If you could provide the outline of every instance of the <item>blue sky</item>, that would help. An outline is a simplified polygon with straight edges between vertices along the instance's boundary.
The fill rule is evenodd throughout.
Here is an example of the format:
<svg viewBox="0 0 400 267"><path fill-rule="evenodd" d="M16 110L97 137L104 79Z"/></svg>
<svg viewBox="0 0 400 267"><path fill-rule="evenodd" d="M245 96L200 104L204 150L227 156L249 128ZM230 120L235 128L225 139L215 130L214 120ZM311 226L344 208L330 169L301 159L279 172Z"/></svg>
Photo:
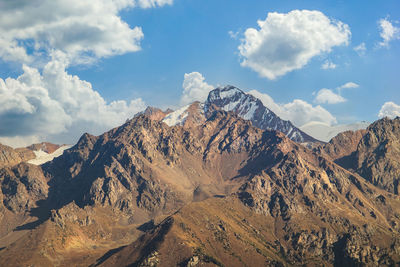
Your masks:
<svg viewBox="0 0 400 267"><path fill-rule="evenodd" d="M215 85L222 84L232 84L244 89L255 89L269 94L278 102L289 102L296 97L311 102L313 98L312 93L322 88L334 88L350 81L356 82L361 87L344 93L349 101L340 105L328 105L326 108L336 115L351 120L376 120L380 108L385 101L400 101L398 76L400 43L395 41L390 43L390 47L377 49L376 45L380 40L378 25L379 19L388 17L393 20L400 20L400 3L396 1L247 1L203 1L175 1L173 5L157 9L143 10L138 9L121 12L122 18L131 25L141 25L145 34L141 51L103 60L96 65L86 68L71 68L70 71L91 82L96 89L100 91L105 98L111 100L134 97L141 97L150 105L161 106L178 105L177 99L181 96L183 74L194 71L202 73L208 83ZM256 72L240 66L237 48L241 41L230 38L228 31L243 33L246 28L255 27L257 19L265 19L269 12L286 13L295 9L319 10L329 17L339 20L349 25L352 33L349 46L334 47L332 52L315 57L302 69L294 71L274 81L260 77ZM322 70L321 65L326 58L332 61L338 66L333 70ZM367 48L365 55L360 57L352 48L364 42Z"/></svg>
<svg viewBox="0 0 400 267"><path fill-rule="evenodd" d="M395 116L400 110L400 96L398 72L400 68L400 42L399 37L400 1L274 1L164 0L117 0L100 0L105 9L98 12L86 7L88 21L99 19L105 33L97 36L98 32L77 22L70 27L61 27L64 20L67 25L71 19L67 18L59 23L49 16L47 23L57 25L45 32L35 29L37 33L31 34L23 28L37 23L37 18L24 16L25 26L12 14L16 12L28 14L30 10L29 1L19 1L13 5L0 1L3 17L0 21L0 28L15 26L17 30L0 33L0 44L8 42L10 49L0 53L0 78L5 82L7 78L17 80L21 74L30 77L17 81L30 89L16 89L11 81L4 88L12 93L0 95L5 103L17 103L20 108L0 108L0 119L17 125L26 124L20 131L9 132L0 127L0 141L13 144L18 140L36 141L46 138L56 141L72 142L65 136L78 136L84 131L98 133L116 125L147 105L165 107L180 107L185 73L199 72L204 78L204 83L212 86L232 84L246 91L255 90L269 96L279 105L291 103L297 98L315 107L319 105L337 120L331 124L349 123L364 120L372 122L378 118L383 105L389 101L396 105L387 105L386 114ZM305 64L272 79L261 75L259 70L241 65L244 59L238 48L244 41L246 29L260 30L257 20L265 21L270 13L288 14L294 10L318 11L334 25L340 22L348 26L350 33L343 39L310 57ZM73 107L82 106L81 100L66 102L66 98L80 98L97 100L94 109L102 109L99 114L111 122L105 123L84 118L86 112ZM31 83L33 74L42 79L40 86L49 92L49 100L40 99L42 106L31 100L32 88L40 85ZM62 77L50 72L57 67L64 76L63 80L72 81L73 86L62 84L62 93L51 90L61 82L54 77ZM343 99L316 101L318 94L323 87ZM388 21L394 30L387 42L383 44L381 20ZM55 124L48 115L50 101L57 106L56 118L62 118L63 123ZM62 101L55 97L79 87L85 88L87 94L69 93ZM60 129L49 134L32 124L42 124L42 129L54 125ZM11 50L13 41L26 50L26 55ZM36 12L51 12L54 7L43 0L42 9ZM51 5L59 5L60 10L67 7L64 0L57 0ZM349 82L356 84L353 88L336 89ZM61 29L66 37L79 40L75 42L55 34ZM120 24L116 30L113 23L106 22L108 17L112 21L119 19ZM70 9L66 14L73 17L81 11ZM354 48L364 43L365 50L356 52ZM336 68L322 69L324 62ZM122 111L116 107L118 103L126 106ZM28 76L27 70L22 68L23 64L32 70ZM264 56L266 52L260 51L254 56ZM141 32L131 32L136 27L141 27ZM46 110L47 115L40 114L40 110ZM8 100L11 94L19 95ZM110 11L110 6L116 8L114 12ZM125 39L128 34L132 34L131 38Z"/></svg>

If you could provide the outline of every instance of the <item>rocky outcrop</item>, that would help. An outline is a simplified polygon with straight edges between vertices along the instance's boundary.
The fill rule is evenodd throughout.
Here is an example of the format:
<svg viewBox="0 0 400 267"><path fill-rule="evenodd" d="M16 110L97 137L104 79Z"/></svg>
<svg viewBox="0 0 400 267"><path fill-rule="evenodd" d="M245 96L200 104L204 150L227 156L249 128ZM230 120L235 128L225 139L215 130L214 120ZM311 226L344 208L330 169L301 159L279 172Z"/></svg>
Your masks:
<svg viewBox="0 0 400 267"><path fill-rule="evenodd" d="M55 144L54 144L47 142L41 142L43 143L33 144L31 145L26 148L32 151L38 151L40 150L45 152L49 154L53 153L55 151L62 146Z"/></svg>
<svg viewBox="0 0 400 267"><path fill-rule="evenodd" d="M360 141L366 133L366 130L360 130L356 131L347 131L340 133L329 141L329 143L319 146L314 150L318 152L338 163L342 166L347 167L352 167L351 157L353 152L355 152Z"/></svg>
<svg viewBox="0 0 400 267"><path fill-rule="evenodd" d="M14 149L8 146L7 146L0 144L0 169L1 167L10 166L14 166L22 162L25 162L31 159L35 158L35 156L33 152L28 149L21 148L19 149Z"/></svg>
<svg viewBox="0 0 400 267"><path fill-rule="evenodd" d="M400 119L399 117L393 120L386 118L377 121L369 126L366 133L361 140L354 155L355 168L358 173L372 183L392 193L399 194L400 168Z"/></svg>
<svg viewBox="0 0 400 267"><path fill-rule="evenodd" d="M167 115L173 111L169 109L165 111L160 110L162 109L148 106L144 111L137 114L136 116L144 115L148 117L152 120L157 121L161 121Z"/></svg>
<svg viewBox="0 0 400 267"><path fill-rule="evenodd" d="M22 163L21 164L11 167L0 169L0 181L1 191L3 198L2 202L7 209L14 212L28 212L31 208L36 207L36 203L40 200L46 199L48 192L48 185L42 171L38 166Z"/></svg>

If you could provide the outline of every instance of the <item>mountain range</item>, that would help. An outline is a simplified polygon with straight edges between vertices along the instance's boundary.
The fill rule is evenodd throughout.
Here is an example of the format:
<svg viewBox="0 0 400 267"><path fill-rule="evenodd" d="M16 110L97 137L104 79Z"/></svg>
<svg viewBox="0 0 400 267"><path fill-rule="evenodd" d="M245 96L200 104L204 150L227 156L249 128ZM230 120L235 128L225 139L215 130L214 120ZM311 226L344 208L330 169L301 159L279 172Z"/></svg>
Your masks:
<svg viewBox="0 0 400 267"><path fill-rule="evenodd" d="M40 144L29 148L15 149L0 145L0 265L5 266L393 266L400 264L400 202L399 191L400 169L400 118L378 120L364 129L339 133L327 143L319 141L296 127L289 121L282 120L256 98L231 85L211 91L205 103L195 102L176 111L148 108L125 123L99 136L85 133L74 146L65 149L61 155L38 165L29 163L41 151L51 154L65 147Z"/></svg>

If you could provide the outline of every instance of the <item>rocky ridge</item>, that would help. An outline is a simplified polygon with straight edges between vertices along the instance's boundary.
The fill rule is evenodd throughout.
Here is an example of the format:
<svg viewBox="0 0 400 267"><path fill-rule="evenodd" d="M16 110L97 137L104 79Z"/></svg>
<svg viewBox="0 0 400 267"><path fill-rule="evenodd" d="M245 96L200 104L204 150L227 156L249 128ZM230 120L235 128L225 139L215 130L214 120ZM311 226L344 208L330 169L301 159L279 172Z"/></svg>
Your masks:
<svg viewBox="0 0 400 267"><path fill-rule="evenodd" d="M336 163L339 159L356 157L365 162L363 155L376 160L375 154L382 141L396 147L399 138L397 120L381 120L370 126L365 133L345 133L324 147L311 150L293 141L279 131L259 129L233 112L226 112L210 105L205 113L201 103L190 104L183 125L169 126L160 119L166 117L157 111L137 115L123 125L98 136L84 134L75 146L65 151L63 155L39 167L24 163L2 168L0 173L2 222L8 222L0 238L0 262L13 265L70 266L104 265L165 266L191 266L195 264L235 266L254 266L268 264L274 266L297 265L353 266L362 265L393 265L400 262L400 200L398 196L382 189L388 189L351 170L343 168ZM396 156L396 151L385 148L382 158ZM383 174L390 169L374 168Z"/></svg>

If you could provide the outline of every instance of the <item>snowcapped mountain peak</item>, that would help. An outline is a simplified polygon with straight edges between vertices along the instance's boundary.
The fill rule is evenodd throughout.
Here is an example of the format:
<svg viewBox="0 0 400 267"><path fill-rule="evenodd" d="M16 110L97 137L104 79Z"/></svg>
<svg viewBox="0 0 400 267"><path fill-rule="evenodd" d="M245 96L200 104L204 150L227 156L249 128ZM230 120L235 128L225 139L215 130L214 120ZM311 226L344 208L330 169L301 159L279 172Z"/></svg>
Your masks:
<svg viewBox="0 0 400 267"><path fill-rule="evenodd" d="M211 91L204 105L205 109L205 112L208 112L211 106L219 108L226 111L232 112L243 118L243 119L250 120L254 126L263 129L269 129L281 131L294 141L302 143L305 142L313 142L317 140L302 131L296 127L289 121L282 120L273 112L263 105L263 103L257 98L250 94L248 94L233 86L229 85L223 87L219 87Z"/></svg>
<svg viewBox="0 0 400 267"><path fill-rule="evenodd" d="M218 109L233 113L246 120L251 121L254 126L263 129L277 130L285 134L291 139L296 142L302 143L305 142L312 142L319 141L305 133L296 127L289 121L282 120L273 112L263 105L262 101L254 96L245 92L235 86L229 85L216 88L209 93L207 100L203 103L195 102L163 116L161 120L169 126L178 126L189 127L205 121L211 110Z"/></svg>
<svg viewBox="0 0 400 267"><path fill-rule="evenodd" d="M239 89L235 87L230 85L228 85L224 86L218 87L210 92L208 98L209 101L215 101L225 99L235 99L239 98L246 93L244 93L244 92Z"/></svg>

